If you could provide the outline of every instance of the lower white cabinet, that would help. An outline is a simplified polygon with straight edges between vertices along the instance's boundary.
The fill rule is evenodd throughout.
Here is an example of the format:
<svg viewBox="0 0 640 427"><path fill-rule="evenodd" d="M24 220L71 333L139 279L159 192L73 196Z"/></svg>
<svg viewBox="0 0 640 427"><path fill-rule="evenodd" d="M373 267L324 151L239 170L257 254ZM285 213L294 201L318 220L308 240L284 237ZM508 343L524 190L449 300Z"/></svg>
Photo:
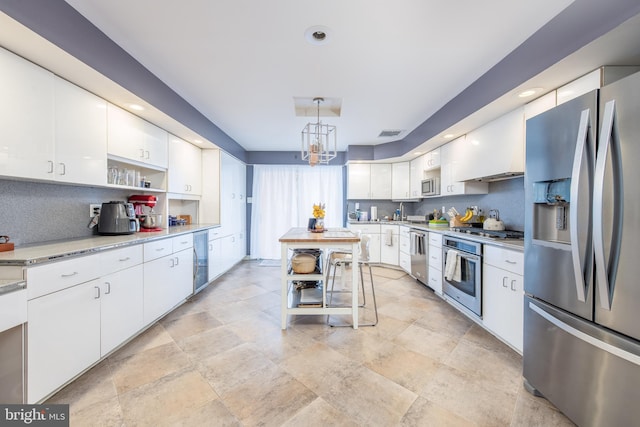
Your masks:
<svg viewBox="0 0 640 427"><path fill-rule="evenodd" d="M488 329L520 352L522 352L523 344L523 265L523 253L485 245L483 272L483 325Z"/></svg>
<svg viewBox="0 0 640 427"><path fill-rule="evenodd" d="M399 265L399 225L393 225L383 224L379 227L381 228L380 241L380 262L382 263L396 266Z"/></svg>
<svg viewBox="0 0 640 427"><path fill-rule="evenodd" d="M191 247L153 260L144 264L144 290L143 319L145 324L149 324L165 314L189 296L193 291L193 251Z"/></svg>
<svg viewBox="0 0 640 427"><path fill-rule="evenodd" d="M28 403L35 403L41 400L80 373L100 358L100 282L96 279L28 301Z"/></svg>
<svg viewBox="0 0 640 427"><path fill-rule="evenodd" d="M100 357L104 356L117 347L144 327L143 312L143 265L139 265L101 277L99 281L101 306L100 311L101 318L100 337Z"/></svg>

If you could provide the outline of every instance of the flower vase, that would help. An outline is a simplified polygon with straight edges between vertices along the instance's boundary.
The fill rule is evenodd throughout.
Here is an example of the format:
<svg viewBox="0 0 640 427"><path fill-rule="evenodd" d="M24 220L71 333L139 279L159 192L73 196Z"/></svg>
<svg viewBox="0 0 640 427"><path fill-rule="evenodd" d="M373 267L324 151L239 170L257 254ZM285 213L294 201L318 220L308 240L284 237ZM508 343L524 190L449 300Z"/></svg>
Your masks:
<svg viewBox="0 0 640 427"><path fill-rule="evenodd" d="M315 226L315 230L316 232L320 232L324 231L324 219L323 217L321 218L316 218Z"/></svg>

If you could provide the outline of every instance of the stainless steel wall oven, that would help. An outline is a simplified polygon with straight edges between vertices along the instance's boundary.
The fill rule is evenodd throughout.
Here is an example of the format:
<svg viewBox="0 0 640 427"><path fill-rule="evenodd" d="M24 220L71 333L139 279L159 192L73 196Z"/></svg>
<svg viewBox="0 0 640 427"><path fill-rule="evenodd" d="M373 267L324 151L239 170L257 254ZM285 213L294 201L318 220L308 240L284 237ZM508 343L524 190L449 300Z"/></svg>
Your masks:
<svg viewBox="0 0 640 427"><path fill-rule="evenodd" d="M482 314L482 244L480 243L449 236L443 236L443 256L442 260L443 264L443 292L480 317Z"/></svg>

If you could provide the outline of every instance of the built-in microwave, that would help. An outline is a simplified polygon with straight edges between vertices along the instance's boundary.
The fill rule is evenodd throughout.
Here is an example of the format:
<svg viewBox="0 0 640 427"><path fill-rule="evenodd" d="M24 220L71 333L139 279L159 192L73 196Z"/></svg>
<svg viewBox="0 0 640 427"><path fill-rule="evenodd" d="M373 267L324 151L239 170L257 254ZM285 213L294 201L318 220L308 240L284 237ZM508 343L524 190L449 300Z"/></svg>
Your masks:
<svg viewBox="0 0 640 427"><path fill-rule="evenodd" d="M440 194L440 177L432 177L427 179L422 180L422 196L434 196Z"/></svg>

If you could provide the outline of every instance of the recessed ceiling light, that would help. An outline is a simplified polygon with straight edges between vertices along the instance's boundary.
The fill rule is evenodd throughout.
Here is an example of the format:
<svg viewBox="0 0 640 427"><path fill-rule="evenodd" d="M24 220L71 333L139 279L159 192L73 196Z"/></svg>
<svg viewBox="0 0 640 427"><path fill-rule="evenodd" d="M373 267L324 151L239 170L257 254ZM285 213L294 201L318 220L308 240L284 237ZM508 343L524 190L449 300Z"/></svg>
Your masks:
<svg viewBox="0 0 640 427"><path fill-rule="evenodd" d="M194 139L194 141L193 142L197 144L203 144L203 141L198 139Z"/></svg>
<svg viewBox="0 0 640 427"><path fill-rule="evenodd" d="M130 104L129 106L132 110L141 111L145 109L144 107L138 104Z"/></svg>
<svg viewBox="0 0 640 427"><path fill-rule="evenodd" d="M421 152L419 151L415 152L413 154L418 156L424 153Z"/></svg>
<svg viewBox="0 0 640 427"><path fill-rule="evenodd" d="M305 38L310 44L317 45L322 45L326 44L330 41L331 37L331 32L328 27L324 26L317 25L309 28L305 31Z"/></svg>
<svg viewBox="0 0 640 427"><path fill-rule="evenodd" d="M450 134L447 134L443 135L444 138L449 139L453 138L456 135L454 134L448 133Z"/></svg>
<svg viewBox="0 0 640 427"><path fill-rule="evenodd" d="M538 87L534 88L531 88L518 93L518 97L523 98L525 98L530 97L539 93L542 92L543 89Z"/></svg>

